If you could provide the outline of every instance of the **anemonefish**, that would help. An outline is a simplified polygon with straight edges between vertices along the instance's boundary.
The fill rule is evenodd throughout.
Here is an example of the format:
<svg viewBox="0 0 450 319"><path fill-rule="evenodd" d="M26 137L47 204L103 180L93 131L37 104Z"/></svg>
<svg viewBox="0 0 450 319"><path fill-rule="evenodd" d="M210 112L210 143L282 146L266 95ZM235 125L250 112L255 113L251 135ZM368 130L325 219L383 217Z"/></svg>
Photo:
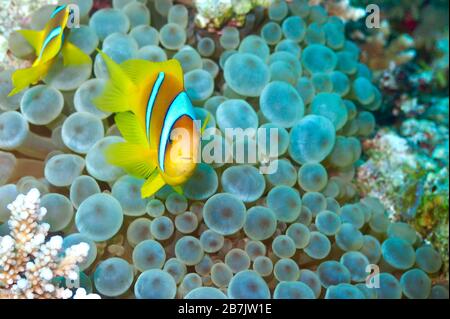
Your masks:
<svg viewBox="0 0 450 319"><path fill-rule="evenodd" d="M40 31L34 30L19 30L19 32L35 50L36 58L30 68L17 70L13 73L12 78L13 89L9 94L9 96L16 94L31 84L34 84L41 80L48 72L51 67L56 61L58 54L62 53L64 65L78 65L92 62L90 57L80 49L66 39L69 31L68 24L70 9L68 5L62 5L55 8L50 17L44 29Z"/></svg>
<svg viewBox="0 0 450 319"><path fill-rule="evenodd" d="M193 106L184 89L184 82L182 69L180 64L176 59L163 62L154 62L134 59L125 61L119 65L104 53L99 51L104 60L110 76L101 95L94 100L94 104L101 110L116 113L115 122L126 142L112 144L105 152L106 158L109 163L123 168L129 174L147 179L140 192L143 198L151 196L166 184L173 186L177 192L182 192L181 186L193 173L196 166L201 134L207 121L203 124L203 128L197 123Z"/></svg>

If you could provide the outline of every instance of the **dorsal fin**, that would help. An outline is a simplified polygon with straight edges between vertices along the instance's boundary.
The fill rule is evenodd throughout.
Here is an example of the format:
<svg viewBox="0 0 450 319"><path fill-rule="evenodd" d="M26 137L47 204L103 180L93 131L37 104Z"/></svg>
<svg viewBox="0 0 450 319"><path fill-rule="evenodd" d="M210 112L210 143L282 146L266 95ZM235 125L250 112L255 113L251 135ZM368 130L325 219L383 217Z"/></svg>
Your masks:
<svg viewBox="0 0 450 319"><path fill-rule="evenodd" d="M44 31L32 30L18 30L17 32L21 34L26 40L34 49L36 54L36 57L40 53L44 39Z"/></svg>

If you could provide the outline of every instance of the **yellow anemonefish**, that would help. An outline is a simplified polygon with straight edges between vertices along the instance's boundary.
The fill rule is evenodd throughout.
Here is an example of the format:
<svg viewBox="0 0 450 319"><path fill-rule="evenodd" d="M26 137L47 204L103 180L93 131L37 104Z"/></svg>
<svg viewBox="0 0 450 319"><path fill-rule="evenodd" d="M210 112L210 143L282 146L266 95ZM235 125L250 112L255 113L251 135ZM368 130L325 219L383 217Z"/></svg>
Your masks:
<svg viewBox="0 0 450 319"><path fill-rule="evenodd" d="M80 49L66 40L69 31L68 24L70 10L67 5L62 5L55 8L50 17L44 29L40 31L34 30L18 30L35 50L36 58L31 67L23 69L17 70L13 73L12 78L13 90L8 94L11 96L19 92L31 84L34 84L41 80L48 72L51 67L56 61L57 55L62 52L64 65L76 65L90 63L92 62L90 57Z"/></svg>
<svg viewBox="0 0 450 319"><path fill-rule="evenodd" d="M108 70L110 77L101 96L97 97L93 102L100 110L119 113L115 115L115 121L126 142L113 144L105 151L107 160L110 164L122 167L127 173L147 179L141 190L142 198L151 196L166 184L173 186L177 192L181 191L180 185L184 183L193 173L196 166L201 132L205 128L199 129L195 122L196 118L192 104L184 90L184 84L182 68L177 60L171 60L164 62L152 62L134 59L125 61L119 65L104 53L100 51ZM174 138L175 128L180 135Z"/></svg>

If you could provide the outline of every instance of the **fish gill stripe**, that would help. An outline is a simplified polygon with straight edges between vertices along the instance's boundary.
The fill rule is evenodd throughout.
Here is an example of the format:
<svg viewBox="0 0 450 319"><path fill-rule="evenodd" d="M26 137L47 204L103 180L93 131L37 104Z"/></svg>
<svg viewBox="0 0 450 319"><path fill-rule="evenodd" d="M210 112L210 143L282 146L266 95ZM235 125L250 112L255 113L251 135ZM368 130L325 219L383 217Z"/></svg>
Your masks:
<svg viewBox="0 0 450 319"><path fill-rule="evenodd" d="M51 18L53 18L61 11L66 8L66 5L63 5L59 6L56 8L55 9L51 15Z"/></svg>
<svg viewBox="0 0 450 319"><path fill-rule="evenodd" d="M160 140L158 156L159 165L162 171L164 171L164 159L171 132L172 132L173 127L179 118L186 115L194 121L196 117L195 116L194 108L185 91L181 91L177 96L170 105L167 111L163 122L163 126L162 131L160 136Z"/></svg>
<svg viewBox="0 0 450 319"><path fill-rule="evenodd" d="M154 84L147 104L146 113L146 128L147 138L150 143L150 123L151 119L152 111L153 110L156 98L159 92L159 90L164 80L165 76L164 72L160 72Z"/></svg>
<svg viewBox="0 0 450 319"><path fill-rule="evenodd" d="M43 45L38 59L41 59L44 52L46 48L50 41L56 37L60 34L62 30L61 26L57 26L59 27L54 28L46 38Z"/></svg>

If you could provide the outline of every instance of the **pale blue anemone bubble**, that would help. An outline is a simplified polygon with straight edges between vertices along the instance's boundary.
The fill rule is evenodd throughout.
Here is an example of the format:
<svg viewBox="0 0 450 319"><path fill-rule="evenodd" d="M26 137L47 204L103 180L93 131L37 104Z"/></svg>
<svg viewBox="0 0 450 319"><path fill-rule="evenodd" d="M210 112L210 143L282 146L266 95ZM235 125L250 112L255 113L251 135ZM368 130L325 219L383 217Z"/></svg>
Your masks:
<svg viewBox="0 0 450 319"><path fill-rule="evenodd" d="M279 41L275 47L275 52L286 52L291 54L297 58L301 58L300 57L302 50L298 43L292 40L288 39L284 39L280 41Z"/></svg>
<svg viewBox="0 0 450 319"><path fill-rule="evenodd" d="M252 129L256 130L258 126L258 118L255 111L249 103L244 100L233 99L229 99L220 104L217 109L216 114L216 118L218 126L225 134L225 129L235 129L239 128L244 130L248 129Z"/></svg>
<svg viewBox="0 0 450 319"><path fill-rule="evenodd" d="M147 4L142 3L138 1L134 1L136 2L131 2L123 7L122 11L125 13L128 18L130 22L130 27L132 28L136 26L143 25L149 25L151 20L150 12L146 5Z"/></svg>
<svg viewBox="0 0 450 319"><path fill-rule="evenodd" d="M430 278L428 276L422 269L415 268L403 273L400 279L400 284L402 288L403 293L407 298L412 299L427 299L430 295L432 283Z"/></svg>
<svg viewBox="0 0 450 319"><path fill-rule="evenodd" d="M316 231L312 231L310 235L310 240L308 244L304 249L304 252L310 257L314 259L319 260L323 259L328 256L331 250L331 244L329 239L325 235L321 233Z"/></svg>
<svg viewBox="0 0 450 319"><path fill-rule="evenodd" d="M162 270L158 269L149 269L140 274L135 283L134 288L134 293L137 299L174 299L176 294L177 288L176 283L172 276L168 273Z"/></svg>
<svg viewBox="0 0 450 319"><path fill-rule="evenodd" d="M98 46L99 42L99 39L93 28L86 25L80 25L80 27L72 29L67 40L72 43L79 48L84 52L89 55L93 53Z"/></svg>
<svg viewBox="0 0 450 319"><path fill-rule="evenodd" d="M333 83L331 77L329 73L323 73L319 72L313 74L311 79L316 92L319 93L323 92L328 93L332 91L333 89Z"/></svg>
<svg viewBox="0 0 450 319"><path fill-rule="evenodd" d="M233 276L233 273L229 266L224 263L220 262L215 264L214 264L211 269L211 279L214 285L220 288L228 286L229 283Z"/></svg>
<svg viewBox="0 0 450 319"><path fill-rule="evenodd" d="M85 154L90 150L93 145L104 137L104 129L103 124L99 118L90 113L84 112L77 112L71 114L64 122L62 128L62 138L65 145L71 150L77 153Z"/></svg>
<svg viewBox="0 0 450 319"><path fill-rule="evenodd" d="M365 299L364 295L360 289L353 285L345 283L344 283L333 286L332 286L328 288L325 295L325 299Z"/></svg>
<svg viewBox="0 0 450 319"><path fill-rule="evenodd" d="M176 258L169 258L165 263L163 269L163 271L168 272L174 279L177 284L179 284L185 277L187 272L187 268L186 265Z"/></svg>
<svg viewBox="0 0 450 319"><path fill-rule="evenodd" d="M133 264L138 270L142 272L149 269L161 269L165 262L166 254L162 245L158 242L154 240L145 240L137 244L133 251L132 258Z"/></svg>
<svg viewBox="0 0 450 319"><path fill-rule="evenodd" d="M164 240L168 239L173 235L174 231L174 225L171 219L166 216L159 216L152 220L152 222L150 226L151 234L155 239L160 240Z"/></svg>
<svg viewBox="0 0 450 319"><path fill-rule="evenodd" d="M265 175L266 179L270 185L274 186L285 185L290 187L294 186L297 180L296 176L297 172L295 168L292 164L288 159L280 159L272 162L277 168L275 171Z"/></svg>
<svg viewBox="0 0 450 319"><path fill-rule="evenodd" d="M291 129L290 136L289 154L295 161L301 164L311 162L321 162L332 151L335 141L335 128L332 122L324 116L311 114L304 117Z"/></svg>
<svg viewBox="0 0 450 319"><path fill-rule="evenodd" d="M260 276L265 277L270 276L268 275L272 274L273 268L273 263L271 259L265 256L258 256L254 261L253 266L253 270L257 272Z"/></svg>
<svg viewBox="0 0 450 319"><path fill-rule="evenodd" d="M340 95L341 97L346 95L350 90L350 81L347 75L342 72L338 71L334 71L330 74L333 88L333 92L334 92Z"/></svg>
<svg viewBox="0 0 450 319"><path fill-rule="evenodd" d="M76 91L74 97L74 106L76 111L81 112L86 112L92 114L100 119L104 119L112 113L99 110L92 101L99 96L103 92L106 82L105 80L101 79L90 79L82 84Z"/></svg>
<svg viewBox="0 0 450 319"><path fill-rule="evenodd" d="M197 69L201 69L202 67L202 58L200 54L194 49L188 46L183 48L174 55L173 58L179 61L183 70L184 73Z"/></svg>
<svg viewBox="0 0 450 319"><path fill-rule="evenodd" d="M188 203L187 199L184 195L174 192L173 192L167 196L165 203L166 208L169 213L173 215L179 215L186 211L188 207Z"/></svg>
<svg viewBox="0 0 450 319"><path fill-rule="evenodd" d="M216 122L215 115L211 114L211 112L210 112L204 108L200 107L194 107L194 111L196 118L197 121L200 121L199 126L201 128L205 125L205 121L208 117L208 122L205 127L205 129L215 128L216 126Z"/></svg>
<svg viewBox="0 0 450 319"><path fill-rule="evenodd" d="M278 43L281 39L282 37L282 33L281 28L278 23L272 22L267 22L262 28L260 34L261 36L268 45L274 45Z"/></svg>
<svg viewBox="0 0 450 319"><path fill-rule="evenodd" d="M222 47L226 50L233 50L237 48L239 46L240 40L239 30L236 28L227 26L222 29L222 33L219 39L219 42Z"/></svg>
<svg viewBox="0 0 450 319"><path fill-rule="evenodd" d="M86 157L86 168L89 174L96 179L100 181L109 182L113 182L126 173L120 168L107 163L106 159L104 154L105 150L109 145L124 141L123 138L116 136L109 136L100 140L93 145L89 150Z"/></svg>
<svg viewBox="0 0 450 319"><path fill-rule="evenodd" d="M259 96L263 89L269 81L270 75L268 66L258 57L249 53L235 53L228 58L224 66L224 77L227 84L231 89L239 94L246 96L255 97Z"/></svg>
<svg viewBox="0 0 450 319"><path fill-rule="evenodd" d="M203 283L202 281L202 277L200 276L196 273L189 273L184 276L184 277L179 287L181 289L185 292L187 293L197 288L202 287Z"/></svg>
<svg viewBox="0 0 450 319"><path fill-rule="evenodd" d="M302 99L293 86L284 82L276 81L268 84L262 91L259 101L261 110L265 118L266 118L271 122L282 127L289 128L293 126L297 121L303 117L304 113L304 105Z"/></svg>
<svg viewBox="0 0 450 319"><path fill-rule="evenodd" d="M216 172L210 165L203 163L199 163L190 179L183 185L184 194L188 199L195 200L205 200L211 196L217 191L218 187L218 177Z"/></svg>
<svg viewBox="0 0 450 319"><path fill-rule="evenodd" d="M204 251L208 253L214 253L218 251L223 247L224 243L224 236L210 229L208 229L203 232L200 236L200 241L202 245Z"/></svg>
<svg viewBox="0 0 450 319"><path fill-rule="evenodd" d="M237 273L241 271L247 270L250 267L251 263L250 257L248 255L245 251L239 248L234 248L227 252L225 256L224 261L227 266L231 269L233 273Z"/></svg>
<svg viewBox="0 0 450 319"><path fill-rule="evenodd" d="M145 214L146 210L147 200L141 197L141 189L145 181L146 180L138 178L128 175L124 175L114 182L111 191L112 196L117 199L120 203L122 207L124 215L131 216L141 216Z"/></svg>
<svg viewBox="0 0 450 319"><path fill-rule="evenodd" d="M307 46L303 51L301 59L303 67L310 73L323 72L329 72L333 71L338 63L338 59L335 53L330 49L322 45L318 44L313 44Z"/></svg>
<svg viewBox="0 0 450 319"><path fill-rule="evenodd" d="M292 70L289 64L285 62L281 61L276 61L271 64L270 65L270 81L272 82L277 81L281 81L286 82L292 85L295 85L297 81L297 76L294 70Z"/></svg>
<svg viewBox="0 0 450 319"><path fill-rule="evenodd" d="M64 98L61 92L47 85L37 85L25 91L24 95L20 102L20 110L29 123L37 125L44 125L48 124L57 118L62 112L64 104Z"/></svg>
<svg viewBox="0 0 450 319"><path fill-rule="evenodd" d="M204 70L211 74L211 76L215 79L219 74L220 70L219 66L216 62L211 59L205 58L203 58L202 61L202 66L203 70Z"/></svg>
<svg viewBox="0 0 450 319"><path fill-rule="evenodd" d="M281 0L275 0L277 1L272 1L268 9L268 16L270 20L277 21L282 21L288 15L289 11L289 10L288 6L286 2Z"/></svg>
<svg viewBox="0 0 450 319"><path fill-rule="evenodd" d="M197 44L197 49L201 56L204 57L210 57L214 54L216 49L216 45L213 39L209 37L205 37L201 39L200 39Z"/></svg>
<svg viewBox="0 0 450 319"><path fill-rule="evenodd" d="M306 163L299 168L298 175L298 180L300 187L304 190L308 192L315 192L320 191L327 185L328 179L328 175L327 171L321 164L317 163Z"/></svg>
<svg viewBox="0 0 450 319"><path fill-rule="evenodd" d="M307 77L303 77L299 78L295 86L295 87L300 95L305 105L306 105L310 104L313 99L315 95L315 89L313 84L311 80Z"/></svg>
<svg viewBox="0 0 450 319"><path fill-rule="evenodd" d="M340 263L341 263L349 270L352 282L365 282L367 275L366 268L370 263L366 256L360 252L352 251L351 252L347 252L342 255L340 259Z"/></svg>
<svg viewBox="0 0 450 319"><path fill-rule="evenodd" d="M271 294L269 288L267 284L257 272L250 270L245 270L238 273L232 278L228 287L227 294L230 299L270 299Z"/></svg>
<svg viewBox="0 0 450 319"><path fill-rule="evenodd" d="M204 251L202 246L200 240L195 237L191 236L184 236L177 240L175 247L175 254L176 258L182 262L187 266L192 266L197 265L201 261L204 256Z"/></svg>
<svg viewBox="0 0 450 319"><path fill-rule="evenodd" d="M97 291L106 296L113 297L119 296L125 293L130 287L133 281L134 276L132 267L125 259L114 257L105 260L98 264L93 275L94 283Z"/></svg>
<svg viewBox="0 0 450 319"><path fill-rule="evenodd" d="M272 209L266 207L260 206L254 206L247 211L244 227L244 232L250 239L255 240L265 240L271 237L275 233L277 225L277 217L275 213Z"/></svg>
<svg viewBox="0 0 450 319"><path fill-rule="evenodd" d="M219 65L222 70L224 70L225 66L225 65L227 61L230 57L238 52L237 50L226 50L222 52L219 58Z"/></svg>
<svg viewBox="0 0 450 319"><path fill-rule="evenodd" d="M186 30L179 25L174 23L169 23L165 25L160 29L160 42L165 49L172 50L177 50L182 48L186 41L187 37Z"/></svg>
<svg viewBox="0 0 450 319"><path fill-rule="evenodd" d="M94 30L101 41L102 41L109 35L116 32L124 33L128 32L130 27L130 23L129 19L126 14L122 11L115 9L107 8L99 10L92 15L89 22L89 26Z"/></svg>
<svg viewBox="0 0 450 319"><path fill-rule="evenodd" d="M305 36L305 40L306 44L310 45L315 44L325 45L326 41L326 35L325 30L322 26L315 22L313 22L307 27Z"/></svg>
<svg viewBox="0 0 450 319"><path fill-rule="evenodd" d="M132 36L140 48L144 47L149 45L158 46L160 41L159 31L153 27L148 25L139 25L131 29L130 34L131 38Z"/></svg>
<svg viewBox="0 0 450 319"><path fill-rule="evenodd" d="M299 276L300 269L299 268L298 264L293 259L287 258L281 258L275 263L273 272L275 277L280 283L283 282L296 282Z"/></svg>
<svg viewBox="0 0 450 319"><path fill-rule="evenodd" d="M344 23L343 25L342 21L336 20L332 21L330 17L328 22L324 24L324 29L326 37L326 42L327 46L335 50L341 49L343 47L345 40L344 27Z"/></svg>
<svg viewBox="0 0 450 319"><path fill-rule="evenodd" d="M191 212L187 211L175 217L175 221L174 223L176 228L180 233L185 234L189 234L194 232L197 228L199 223L198 220L197 215Z"/></svg>
<svg viewBox="0 0 450 319"><path fill-rule="evenodd" d="M306 25L304 21L301 17L297 16L291 16L284 20L282 24L282 30L285 37L285 38L290 39L297 42L301 42L303 39L305 35L306 29Z"/></svg>
<svg viewBox="0 0 450 319"><path fill-rule="evenodd" d="M296 246L294 241L290 236L286 235L279 235L274 238L274 239L272 243L272 250L275 255L280 258L289 258L293 256L295 254L296 250Z"/></svg>
<svg viewBox="0 0 450 319"><path fill-rule="evenodd" d="M273 123L266 123L261 125L258 131L257 135L258 151L267 154L271 154L271 145L277 145L276 155L279 156L283 155L287 151L289 144L289 135L286 129L280 126Z"/></svg>
<svg viewBox="0 0 450 319"><path fill-rule="evenodd" d="M226 193L220 193L214 195L207 200L203 209L203 219L207 227L221 235L230 235L235 233L243 227L245 222L246 207L242 201L234 195Z"/></svg>
<svg viewBox="0 0 450 319"><path fill-rule="evenodd" d="M296 220L299 216L301 211L302 203L299 192L295 189L284 185L280 185L275 187L270 190L266 198L267 206L272 209L275 213L279 221L284 222L290 223Z"/></svg>
<svg viewBox="0 0 450 319"><path fill-rule="evenodd" d="M212 287L199 287L197 288L192 290L183 298L186 299L228 299L226 295L220 290L216 288Z"/></svg>
<svg viewBox="0 0 450 319"><path fill-rule="evenodd" d="M78 65L64 65L64 61L62 55L57 57L55 63L46 75L44 79L44 82L52 87L61 91L72 91L76 89L83 83L90 78L92 71L92 64L91 62Z"/></svg>
<svg viewBox="0 0 450 319"><path fill-rule="evenodd" d="M350 283L351 279L351 274L349 270L342 264L337 261L331 260L330 261L326 261L320 264L317 269L317 274L319 279L321 283L324 288L329 288L329 287L344 283Z"/></svg>
<svg viewBox="0 0 450 319"><path fill-rule="evenodd" d="M75 220L76 226L80 233L95 241L103 241L111 238L118 232L122 225L123 219L123 210L118 201L110 195L103 193L92 195L82 202L76 213Z"/></svg>
<svg viewBox="0 0 450 319"><path fill-rule="evenodd" d="M14 201L18 194L17 186L14 184L8 184L0 186L0 222L4 222L7 221L10 215L10 211L7 207L7 205ZM4 224L7 225L7 223Z"/></svg>
<svg viewBox="0 0 450 319"><path fill-rule="evenodd" d="M209 98L212 94L214 90L214 81L210 73L204 70L200 69L196 69L189 72L184 75L185 87L186 92L190 99L194 102L203 101Z"/></svg>
<svg viewBox="0 0 450 319"><path fill-rule="evenodd" d="M204 108L214 116L215 119L216 117L216 112L218 108L220 105L221 104L227 100L227 98L223 96L220 95L216 95L211 97L204 103Z"/></svg>
<svg viewBox="0 0 450 319"><path fill-rule="evenodd" d="M173 4L173 0L154 0L154 5L157 12L164 17L167 17Z"/></svg>
<svg viewBox="0 0 450 319"><path fill-rule="evenodd" d="M310 287L313 292L316 299L319 298L321 292L322 286L321 288L321 283L316 273L317 272L312 271L308 269L301 269L300 271L299 280L297 281L305 283L309 287Z"/></svg>
<svg viewBox="0 0 450 319"><path fill-rule="evenodd" d="M239 48L239 52L242 53L247 53L252 54L257 56L262 60L266 62L270 54L270 49L268 45L266 43L264 39L259 36L255 35L252 35L245 37L240 44Z"/></svg>
<svg viewBox="0 0 450 319"><path fill-rule="evenodd" d="M221 184L224 191L235 196L246 203L254 202L261 197L265 189L265 180L261 173L255 167L248 165L229 166L222 174L221 179Z"/></svg>
<svg viewBox="0 0 450 319"><path fill-rule="evenodd" d="M151 227L151 220L147 218L138 218L132 221L129 225L127 229L126 237L129 244L133 247L143 241L147 240L152 239L150 227Z"/></svg>
<svg viewBox="0 0 450 319"><path fill-rule="evenodd" d="M142 47L137 51L136 56L139 59L148 60L146 61L155 62L163 62L167 60L167 54L163 49L156 45L147 45Z"/></svg>
<svg viewBox="0 0 450 319"><path fill-rule="evenodd" d="M74 210L72 204L69 199L65 196L60 194L54 193L49 193L42 196L40 205L46 208L47 212L42 221L50 225L50 231L54 232L59 231L63 229L71 223L74 214Z"/></svg>
<svg viewBox="0 0 450 319"><path fill-rule="evenodd" d="M80 156L72 154L59 154L52 157L46 162L44 172L45 177L47 181L51 184L55 186L61 187L66 186L70 186L77 177L80 176L85 166L85 160Z"/></svg>
<svg viewBox="0 0 450 319"><path fill-rule="evenodd" d="M245 246L245 250L248 255L249 256L251 261L254 261L258 256L262 256L266 255L267 251L267 249L264 243L260 241L252 240L247 242Z"/></svg>
<svg viewBox="0 0 450 319"><path fill-rule="evenodd" d="M299 60L294 54L287 51L279 51L271 54L268 61L269 65L270 65L276 62L280 61L288 64L294 72L295 72L296 76L301 76L303 71L302 65L301 64Z"/></svg>

